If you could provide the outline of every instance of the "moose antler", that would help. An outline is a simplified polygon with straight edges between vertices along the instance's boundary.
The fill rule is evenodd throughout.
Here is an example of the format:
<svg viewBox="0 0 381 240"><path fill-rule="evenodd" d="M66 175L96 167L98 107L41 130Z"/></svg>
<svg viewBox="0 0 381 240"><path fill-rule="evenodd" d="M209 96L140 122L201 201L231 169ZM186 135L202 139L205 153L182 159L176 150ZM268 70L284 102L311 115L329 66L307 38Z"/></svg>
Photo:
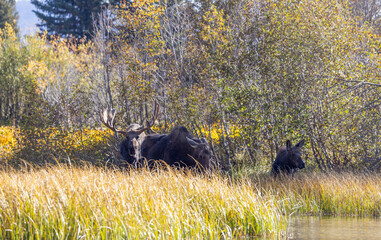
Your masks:
<svg viewBox="0 0 381 240"><path fill-rule="evenodd" d="M130 132L119 130L118 131L115 127L115 119L116 111L113 109L107 109L100 113L100 120L105 126L109 128L113 131L117 133L120 133L126 136ZM143 132L148 130L149 131L154 132L151 128L155 122L159 114L159 110L160 110L159 104L155 100L154 107L153 116L151 122L147 121L146 120L147 125L146 127L142 126L142 127L136 130L130 130L135 134L139 135Z"/></svg>
<svg viewBox="0 0 381 240"><path fill-rule="evenodd" d="M157 133L150 128L154 125L154 124L157 119L157 118L159 114L160 107L157 101L154 102L154 107L153 116L151 121L150 123L147 119L146 122L147 126L146 127L139 130L138 131L139 135L142 131L143 132L147 130L155 133Z"/></svg>
<svg viewBox="0 0 381 240"><path fill-rule="evenodd" d="M115 128L115 119L116 111L113 109L107 109L100 113L100 120L105 126L109 128L113 131L117 133L120 133L126 136L127 134L127 132L126 131L118 130Z"/></svg>

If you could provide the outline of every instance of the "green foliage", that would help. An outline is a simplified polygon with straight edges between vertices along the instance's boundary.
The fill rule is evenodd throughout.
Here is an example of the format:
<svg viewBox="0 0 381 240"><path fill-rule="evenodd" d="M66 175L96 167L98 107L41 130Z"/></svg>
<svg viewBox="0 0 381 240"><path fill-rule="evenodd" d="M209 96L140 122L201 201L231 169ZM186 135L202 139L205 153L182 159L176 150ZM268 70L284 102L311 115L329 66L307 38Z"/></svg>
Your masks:
<svg viewBox="0 0 381 240"><path fill-rule="evenodd" d="M277 96L276 100L280 105L272 103L268 117L270 126L279 126L283 128L271 134L278 136L293 135L291 131L296 131L301 135L308 136L315 159L321 167L331 167L331 165L345 165L347 161L354 161L361 156L366 157L367 152L361 152L361 148L367 148L369 143L363 145L356 136L363 134L354 127L360 125L363 119L358 113L364 111L379 111L379 107L365 109L367 104L374 105L379 101L374 99L377 88L369 92L366 86L362 91L367 94L368 98L358 98L358 91L345 92L352 88L357 88L356 84L362 82L377 83L377 77L379 70L377 57L373 56L379 47L377 37L366 25L359 27L351 16L347 3L342 1L322 1L309 3L296 1L279 1L271 2L266 9L268 18L264 27L264 41L262 47L261 75L271 84L270 94ZM339 143L347 142L344 147ZM329 151L324 145L330 145Z"/></svg>
<svg viewBox="0 0 381 240"><path fill-rule="evenodd" d="M324 169L352 167L380 168L380 133L377 126L380 121L380 37L373 26L354 17L352 2L344 1L247 0L215 1L168 1L139 0L131 2L122 2L117 9L104 12L97 21L93 42L75 41L52 38L48 43L46 35L28 37L22 45L7 29L2 35L1 84L0 118L3 124L18 123L27 126L47 127L58 126L63 129L75 130L99 127L97 112L107 106L117 109L120 129L131 123L142 123L151 116L153 98L161 104L161 114L157 122L162 132L168 132L171 127L181 124L192 130L196 135L208 138L219 163L228 169L235 165L258 164L260 169L268 169L278 150L289 139L295 141L307 139L304 155L308 166Z"/></svg>
<svg viewBox="0 0 381 240"><path fill-rule="evenodd" d="M15 4L15 0L0 0L0 29L2 29L6 27L6 23L7 23L12 26L13 29L17 32L18 32L17 25L18 15L16 11Z"/></svg>
<svg viewBox="0 0 381 240"><path fill-rule="evenodd" d="M32 115L35 109L33 109L34 105L39 98L39 97L36 91L36 83L34 77L27 74L26 69L30 52L29 49L21 45L12 27L7 24L4 29L0 29L0 42L1 46L0 53L0 99L1 97L0 106L0 122L3 124L14 122L20 123L25 120L26 121L30 115Z"/></svg>
<svg viewBox="0 0 381 240"><path fill-rule="evenodd" d="M108 2L113 2L115 1L91 0L77 0L73 1L55 0L42 1L40 0L32 0L31 2L36 8L35 13L42 23L38 25L42 31L47 30L49 35L56 35L67 38L70 37L91 39L93 32L92 17L95 16L101 12L102 8L108 4Z"/></svg>
<svg viewBox="0 0 381 240"><path fill-rule="evenodd" d="M288 138L295 139L308 138L312 155L317 164L322 168L329 168L349 164L360 163L359 158L367 158L369 141L365 144L357 137L367 138L372 136L372 123L365 127L363 121L376 123L380 118L362 118L360 112L379 112L377 93L379 90L379 58L376 53L379 48L379 38L368 25L359 26L353 17L346 1L263 1L261 6L249 1L243 6L235 5L246 18L234 14L230 20L231 28L238 29L234 36L246 36L246 41L234 44L239 55L236 62L230 62L237 71L224 73L225 78L237 79L234 84L224 84L227 98L225 102L230 104L229 112L235 114L245 125L250 121L253 125L244 131L252 135L252 146L258 145L260 150L274 152ZM358 124L369 130L367 134L357 129ZM242 21L247 25L239 28L236 24ZM367 95L366 99L358 96L359 91ZM375 149L378 143L374 141L371 148ZM251 34L255 37L250 39L247 34Z"/></svg>

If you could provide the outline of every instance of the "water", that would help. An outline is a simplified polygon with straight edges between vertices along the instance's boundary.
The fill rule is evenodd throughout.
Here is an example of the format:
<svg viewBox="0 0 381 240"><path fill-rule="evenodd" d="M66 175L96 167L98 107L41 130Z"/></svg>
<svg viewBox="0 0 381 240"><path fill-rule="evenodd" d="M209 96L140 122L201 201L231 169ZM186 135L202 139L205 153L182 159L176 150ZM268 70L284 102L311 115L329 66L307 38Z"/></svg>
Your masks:
<svg viewBox="0 0 381 240"><path fill-rule="evenodd" d="M373 218L351 218L329 217L303 217L300 216L296 217L292 217L289 222L288 227L288 239L297 240L335 240L345 240L349 239L354 240L358 239L374 240L381 240L381 220Z"/></svg>

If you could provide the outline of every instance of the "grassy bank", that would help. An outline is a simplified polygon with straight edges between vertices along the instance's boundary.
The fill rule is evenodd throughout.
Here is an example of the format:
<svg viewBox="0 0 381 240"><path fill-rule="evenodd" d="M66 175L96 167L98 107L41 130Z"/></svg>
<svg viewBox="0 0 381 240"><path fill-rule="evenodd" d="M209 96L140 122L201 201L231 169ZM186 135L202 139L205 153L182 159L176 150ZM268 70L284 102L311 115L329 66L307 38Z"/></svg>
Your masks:
<svg viewBox="0 0 381 240"><path fill-rule="evenodd" d="M252 180L265 196L273 198L277 205L283 213L288 214L328 215L335 216L377 217L381 217L381 176L377 173L359 173L348 172L344 173L299 173L292 177L283 178L282 180L265 177L254 177Z"/></svg>
<svg viewBox="0 0 381 240"><path fill-rule="evenodd" d="M125 172L91 167L74 168L52 167L37 170L23 171L9 170L0 172L0 238L9 239L67 239L80 238L91 239L95 238L130 239L212 239L259 236L269 238L278 238L283 234L287 224L287 216L291 214L333 215L350 216L381 216L381 178L378 174L333 173L329 174L315 173L299 173L295 176L276 180L268 175L256 175L232 182L225 177L215 175L209 176L196 176L190 173L183 173L168 170L152 171L142 170Z"/></svg>
<svg viewBox="0 0 381 240"><path fill-rule="evenodd" d="M232 185L226 178L218 176L199 176L169 171L150 172L145 170L126 172L108 170L96 168L65 168L53 167L45 169L28 171L1 171L0 176L0 238L11 239L65 239L83 238L88 239L98 238L127 239L215 239L248 236L279 237L285 228L285 219L277 209L273 201L267 199L246 180Z"/></svg>

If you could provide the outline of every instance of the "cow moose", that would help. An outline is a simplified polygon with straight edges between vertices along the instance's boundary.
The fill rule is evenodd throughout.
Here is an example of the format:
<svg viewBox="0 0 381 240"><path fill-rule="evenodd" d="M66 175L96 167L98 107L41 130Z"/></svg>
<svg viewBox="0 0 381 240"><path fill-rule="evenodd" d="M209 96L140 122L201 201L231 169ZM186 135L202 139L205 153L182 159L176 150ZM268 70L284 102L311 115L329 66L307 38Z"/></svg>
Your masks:
<svg viewBox="0 0 381 240"><path fill-rule="evenodd" d="M183 126L174 127L172 131L168 134L145 134L145 131L149 132L157 117L159 106L155 104L154 116L151 122L147 122L147 126L145 127L138 124L132 124L124 131L116 130L115 125L115 110L105 110L101 116L101 122L106 126L115 132L123 134L125 137L120 146L120 153L123 159L128 163L136 167L144 165L144 161L147 161L150 165L158 160L160 160L171 166L186 167L196 167L200 169L205 170L210 167L211 153L209 146L205 138L199 139L195 137Z"/></svg>
<svg viewBox="0 0 381 240"><path fill-rule="evenodd" d="M274 162L272 166L272 170L271 171L272 175L277 176L282 173L287 174L291 174L295 172L299 169L301 169L305 168L305 164L302 158L301 159L301 154L300 150L302 146L303 146L305 141L303 140L302 140L294 146L292 146L291 141L289 140L288 139L285 147L281 147L278 152Z"/></svg>

